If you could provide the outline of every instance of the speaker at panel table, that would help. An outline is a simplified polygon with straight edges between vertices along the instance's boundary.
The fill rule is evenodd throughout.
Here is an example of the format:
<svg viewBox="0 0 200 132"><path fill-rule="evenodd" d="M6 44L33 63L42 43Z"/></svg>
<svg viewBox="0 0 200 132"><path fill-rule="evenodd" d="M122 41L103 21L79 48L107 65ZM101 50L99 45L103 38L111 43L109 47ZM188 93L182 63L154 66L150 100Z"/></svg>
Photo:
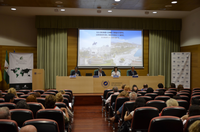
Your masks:
<svg viewBox="0 0 200 132"><path fill-rule="evenodd" d="M78 67L75 67L72 71L71 69L70 76L81 76L81 74L79 70L78 71Z"/></svg>

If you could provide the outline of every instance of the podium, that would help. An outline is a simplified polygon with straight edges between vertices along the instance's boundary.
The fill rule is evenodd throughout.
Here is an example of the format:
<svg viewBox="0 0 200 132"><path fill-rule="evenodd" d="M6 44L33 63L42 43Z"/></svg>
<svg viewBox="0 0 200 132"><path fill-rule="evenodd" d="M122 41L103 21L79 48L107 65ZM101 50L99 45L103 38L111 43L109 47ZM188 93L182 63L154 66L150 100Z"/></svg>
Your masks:
<svg viewBox="0 0 200 132"><path fill-rule="evenodd" d="M40 90L45 90L44 87L44 69L32 69L32 91L35 90L42 89Z"/></svg>

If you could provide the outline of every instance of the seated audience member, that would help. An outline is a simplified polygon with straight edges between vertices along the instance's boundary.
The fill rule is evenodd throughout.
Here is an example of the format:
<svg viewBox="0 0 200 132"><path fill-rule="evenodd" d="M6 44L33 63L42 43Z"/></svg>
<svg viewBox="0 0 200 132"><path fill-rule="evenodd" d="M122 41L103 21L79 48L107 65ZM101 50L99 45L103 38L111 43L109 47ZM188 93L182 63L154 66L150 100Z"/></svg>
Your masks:
<svg viewBox="0 0 200 132"><path fill-rule="evenodd" d="M132 70L128 71L128 76L133 76L133 75L137 76L138 75L136 71L135 72L135 67L131 67L131 69Z"/></svg>
<svg viewBox="0 0 200 132"><path fill-rule="evenodd" d="M59 109L59 107L55 106L56 101L56 97L55 96L50 94L51 95L46 96L45 99L45 108L48 109ZM65 123L69 122L69 116L66 108L60 108L63 112L64 110L63 114L65 119Z"/></svg>
<svg viewBox="0 0 200 132"><path fill-rule="evenodd" d="M33 96L37 97L41 97L41 96L40 92L37 92L33 94L35 95Z"/></svg>
<svg viewBox="0 0 200 132"><path fill-rule="evenodd" d="M99 71L95 71L94 75L99 76L106 76L106 74L104 72L101 67L97 70Z"/></svg>
<svg viewBox="0 0 200 132"><path fill-rule="evenodd" d="M16 108L19 109L30 109L29 105L25 102L27 101L21 100L18 102L17 101Z"/></svg>
<svg viewBox="0 0 200 132"><path fill-rule="evenodd" d="M57 93L56 96L56 102L63 102L64 101L63 96L61 93ZM66 106L69 117L73 118L73 114L70 109Z"/></svg>
<svg viewBox="0 0 200 132"><path fill-rule="evenodd" d="M6 94L4 98L6 103L7 102L13 103L14 101L14 99L15 95L11 93L7 93L9 94Z"/></svg>
<svg viewBox="0 0 200 132"><path fill-rule="evenodd" d="M65 94L65 91L63 90L61 90L57 93Z"/></svg>
<svg viewBox="0 0 200 132"><path fill-rule="evenodd" d="M146 92L147 93L153 93L154 92L153 88L149 87Z"/></svg>
<svg viewBox="0 0 200 132"><path fill-rule="evenodd" d="M188 128L189 132L200 132L200 120L198 120L196 121L190 125L189 130Z"/></svg>
<svg viewBox="0 0 200 132"><path fill-rule="evenodd" d="M183 85L178 85L177 89L177 93L178 92L182 90L184 90Z"/></svg>
<svg viewBox="0 0 200 132"><path fill-rule="evenodd" d="M111 98L113 94L115 95L119 94L118 89L119 88L115 86L114 88L113 86L113 91L114 93L108 97L105 103L106 104L110 103L111 102Z"/></svg>
<svg viewBox="0 0 200 132"><path fill-rule="evenodd" d="M119 119L121 115L123 107L125 106L123 104L118 110L116 114L114 114L116 115L108 119L110 121L115 122L113 121L117 122ZM130 101L136 100L137 96L137 93L133 92L132 91L129 95Z"/></svg>
<svg viewBox="0 0 200 132"><path fill-rule="evenodd" d="M136 99L134 106L134 110L139 107L142 107L146 105L146 100L144 98L140 98L140 97ZM127 114L127 110L124 117L124 121L127 121L132 119L134 112L133 110L128 116Z"/></svg>
<svg viewBox="0 0 200 132"><path fill-rule="evenodd" d="M170 88L176 88L176 85L173 83L171 83L170 86Z"/></svg>
<svg viewBox="0 0 200 132"><path fill-rule="evenodd" d="M37 99L36 99L35 95L32 94L30 95L26 98L26 102L37 102L38 103ZM43 104L40 103L42 107L42 109L46 109L45 108L43 105Z"/></svg>
<svg viewBox="0 0 200 132"><path fill-rule="evenodd" d="M31 125L27 125L23 127L22 127L19 132L37 132L37 128L35 126Z"/></svg>
<svg viewBox="0 0 200 132"><path fill-rule="evenodd" d="M133 85L132 87L132 91L137 93L138 91L138 89L137 85Z"/></svg>
<svg viewBox="0 0 200 132"><path fill-rule="evenodd" d="M164 88L164 87L162 83L159 83L158 86L158 88Z"/></svg>
<svg viewBox="0 0 200 132"><path fill-rule="evenodd" d="M16 92L16 89L14 88L9 88L8 91L8 93L10 93L14 94L17 99L18 97L18 96Z"/></svg>
<svg viewBox="0 0 200 132"><path fill-rule="evenodd" d="M11 119L11 115L8 107L1 107L0 110L0 119ZM20 130L19 126L18 129L19 130ZM1 128L0 130L1 132Z"/></svg>
<svg viewBox="0 0 200 132"><path fill-rule="evenodd" d="M167 100L166 103L167 107L174 106L179 106L178 102L176 102L178 101L172 98L171 98Z"/></svg>
<svg viewBox="0 0 200 132"><path fill-rule="evenodd" d="M148 87L148 85L146 84L144 84L142 89L140 90L142 91L146 91Z"/></svg>
<svg viewBox="0 0 200 132"><path fill-rule="evenodd" d="M123 89L124 91L124 89L126 85L127 84L124 84L120 87Z"/></svg>
<svg viewBox="0 0 200 132"><path fill-rule="evenodd" d="M158 91L157 95L160 96L164 95L164 91Z"/></svg>
<svg viewBox="0 0 200 132"><path fill-rule="evenodd" d="M183 122L183 126L186 122L187 118L191 116L200 115L200 106L198 105L193 105L191 106L190 106L189 110L189 114L187 114L182 117L181 118Z"/></svg>
<svg viewBox="0 0 200 132"><path fill-rule="evenodd" d="M81 76L81 74L79 70L78 71L78 67L75 67L75 68L71 73L70 75Z"/></svg>
<svg viewBox="0 0 200 132"><path fill-rule="evenodd" d="M114 67L114 68L111 74L112 77L116 75L119 76L121 76L121 73L119 72L117 67Z"/></svg>
<svg viewBox="0 0 200 132"><path fill-rule="evenodd" d="M129 86L125 86L124 91L123 91L117 96L120 97L128 97L129 95L128 91L130 91L130 87Z"/></svg>

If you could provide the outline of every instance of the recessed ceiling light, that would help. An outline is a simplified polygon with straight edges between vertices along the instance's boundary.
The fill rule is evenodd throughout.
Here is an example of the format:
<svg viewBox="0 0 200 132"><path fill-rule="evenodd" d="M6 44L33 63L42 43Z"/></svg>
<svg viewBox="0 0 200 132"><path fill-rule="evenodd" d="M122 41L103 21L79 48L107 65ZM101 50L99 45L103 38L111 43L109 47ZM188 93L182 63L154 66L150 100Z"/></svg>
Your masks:
<svg viewBox="0 0 200 132"><path fill-rule="evenodd" d="M120 2L120 0L115 0L115 2Z"/></svg>
<svg viewBox="0 0 200 132"><path fill-rule="evenodd" d="M158 12L154 11L153 13L156 14Z"/></svg>
<svg viewBox="0 0 200 132"><path fill-rule="evenodd" d="M108 10L109 13L113 12L111 11L113 10Z"/></svg>
<svg viewBox="0 0 200 132"><path fill-rule="evenodd" d="M15 11L17 9L15 8L11 8L12 11Z"/></svg>
<svg viewBox="0 0 200 132"><path fill-rule="evenodd" d="M61 9L62 12L66 11L64 10L66 9Z"/></svg>
<svg viewBox="0 0 200 132"><path fill-rule="evenodd" d="M175 4L177 3L177 1L173 1L170 3Z"/></svg>

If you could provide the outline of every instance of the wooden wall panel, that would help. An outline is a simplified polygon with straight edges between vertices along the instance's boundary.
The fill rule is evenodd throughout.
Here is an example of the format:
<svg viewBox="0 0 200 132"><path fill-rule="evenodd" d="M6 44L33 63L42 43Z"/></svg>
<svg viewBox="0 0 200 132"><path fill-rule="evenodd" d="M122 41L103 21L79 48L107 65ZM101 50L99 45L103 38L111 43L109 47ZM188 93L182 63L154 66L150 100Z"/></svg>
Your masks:
<svg viewBox="0 0 200 132"><path fill-rule="evenodd" d="M200 72L199 68L200 70L200 44L198 45L189 46L181 47L181 52L191 52L191 87L192 89L196 87L200 87L199 78Z"/></svg>
<svg viewBox="0 0 200 132"><path fill-rule="evenodd" d="M77 62L77 58L78 40L78 29L68 29L68 50L67 48L68 56L67 65L68 65L67 69L68 71L68 75L70 75L70 72L72 68L73 70L75 66L76 68ZM143 52L144 58L144 68L138 69L136 69L139 75L142 76L146 76L148 74L149 64L149 40L148 31L143 31L144 36L143 40L144 44L144 54ZM85 75L85 73L94 73L94 70L96 69L86 69L80 68L82 69L79 69L82 75ZM111 69L103 69L106 75L111 75ZM121 74L122 76L126 76L126 71L129 69L119 69L121 70Z"/></svg>
<svg viewBox="0 0 200 132"><path fill-rule="evenodd" d="M15 53L34 53L34 68L37 68L37 48L35 47L28 47L12 46L0 46L0 62L2 73L2 75L3 77L4 65L6 53L6 49L8 53L8 57L9 56L9 52L14 52L15 49ZM7 83L3 80L4 81L0 82L0 89L4 90L9 88L9 84L8 86Z"/></svg>

